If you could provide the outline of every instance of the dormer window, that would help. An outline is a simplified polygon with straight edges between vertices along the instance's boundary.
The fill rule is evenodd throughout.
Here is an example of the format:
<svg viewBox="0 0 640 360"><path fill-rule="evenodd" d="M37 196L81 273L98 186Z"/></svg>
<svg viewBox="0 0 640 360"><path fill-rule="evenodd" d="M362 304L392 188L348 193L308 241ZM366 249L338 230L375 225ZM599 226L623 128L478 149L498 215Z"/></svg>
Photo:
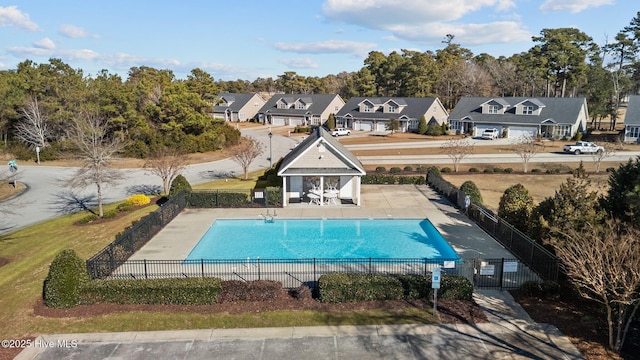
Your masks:
<svg viewBox="0 0 640 360"><path fill-rule="evenodd" d="M498 114L500 110L500 106L498 105L488 105L488 114Z"/></svg>
<svg viewBox="0 0 640 360"><path fill-rule="evenodd" d="M388 112L391 113L395 113L397 109L397 107L393 105L389 105L388 108Z"/></svg>
<svg viewBox="0 0 640 360"><path fill-rule="evenodd" d="M364 107L364 112L371 112L371 108L370 106L365 104Z"/></svg>
<svg viewBox="0 0 640 360"><path fill-rule="evenodd" d="M279 106L280 109L287 109L287 104L285 103L280 103Z"/></svg>
<svg viewBox="0 0 640 360"><path fill-rule="evenodd" d="M299 109L305 109L305 104L301 103L299 103L297 107Z"/></svg>
<svg viewBox="0 0 640 360"><path fill-rule="evenodd" d="M523 106L522 110L522 114L527 115L532 115L534 111L534 106Z"/></svg>

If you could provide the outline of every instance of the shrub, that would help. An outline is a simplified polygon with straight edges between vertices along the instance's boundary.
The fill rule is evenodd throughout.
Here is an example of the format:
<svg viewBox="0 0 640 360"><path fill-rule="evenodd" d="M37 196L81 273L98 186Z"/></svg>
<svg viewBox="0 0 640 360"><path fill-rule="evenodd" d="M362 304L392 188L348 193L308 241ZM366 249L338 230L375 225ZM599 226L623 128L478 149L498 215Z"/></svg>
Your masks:
<svg viewBox="0 0 640 360"><path fill-rule="evenodd" d="M82 300L87 304L106 302L122 304L169 304L192 305L206 305L215 303L221 290L222 279L217 278L175 278L153 279L130 279L108 280L94 280L86 283L83 287Z"/></svg>
<svg viewBox="0 0 640 360"><path fill-rule="evenodd" d="M399 173L403 170L399 167L391 167L389 171L391 173Z"/></svg>
<svg viewBox="0 0 640 360"><path fill-rule="evenodd" d="M443 275L441 278L441 287L438 293L438 298L450 300L471 300L473 292L473 286L471 282L466 278L458 275Z"/></svg>
<svg viewBox="0 0 640 360"><path fill-rule="evenodd" d="M422 165L421 165L416 168L417 173L418 172L421 173L425 173L429 170L428 169L426 166Z"/></svg>
<svg viewBox="0 0 640 360"><path fill-rule="evenodd" d="M119 212L117 209L110 209L112 210L105 211L103 214L103 218L106 219L112 219L118 216Z"/></svg>
<svg viewBox="0 0 640 360"><path fill-rule="evenodd" d="M537 168L535 168L531 170L532 173L536 173L541 172L541 170Z"/></svg>
<svg viewBox="0 0 640 360"><path fill-rule="evenodd" d="M513 173L514 169L513 171L513 168L505 168L504 171L506 173Z"/></svg>
<svg viewBox="0 0 640 360"><path fill-rule="evenodd" d="M473 202L478 203L476 204L481 204L483 203L483 199L479 189L473 181L467 180L469 181L465 181L461 186L460 189L464 194L469 196Z"/></svg>
<svg viewBox="0 0 640 360"><path fill-rule="evenodd" d="M493 167L493 172L496 173L504 172L503 171L503 169L499 167L495 167L494 169Z"/></svg>
<svg viewBox="0 0 640 360"><path fill-rule="evenodd" d="M404 171L411 172L413 171L413 168L410 166L405 166L403 169Z"/></svg>
<svg viewBox="0 0 640 360"><path fill-rule="evenodd" d="M392 275L400 281L403 289L403 293L404 299L408 300L423 299L427 299L432 298L433 294L431 286L431 279L429 276L419 275Z"/></svg>
<svg viewBox="0 0 640 360"><path fill-rule="evenodd" d="M452 172L452 169L448 167L443 167L440 171L443 173L448 173Z"/></svg>
<svg viewBox="0 0 640 360"><path fill-rule="evenodd" d="M170 197L172 197L184 190L189 191L193 190L190 184L184 176L180 175L178 175L172 182L170 187L169 196Z"/></svg>
<svg viewBox="0 0 640 360"><path fill-rule="evenodd" d="M260 280L245 282L236 280L222 281L222 287L217 302L222 303L242 301L268 301L278 297L283 290L281 282L266 280Z"/></svg>
<svg viewBox="0 0 640 360"><path fill-rule="evenodd" d="M493 170L489 168L487 168L483 170L483 173L489 173L493 172Z"/></svg>
<svg viewBox="0 0 640 360"><path fill-rule="evenodd" d="M135 194L126 199L125 201L133 206L139 206L146 205L150 203L150 199L147 195L143 194Z"/></svg>
<svg viewBox="0 0 640 360"><path fill-rule="evenodd" d="M53 260L49 268L49 272L44 282L44 287L43 291L44 297L44 302L46 306L56 308L68 308L80 304L83 285L89 281L88 275L84 261L72 249L66 249L59 252Z"/></svg>
<svg viewBox="0 0 640 360"><path fill-rule="evenodd" d="M99 216L93 213L90 213L79 220L78 223L83 224L87 224L91 222L95 221L99 219Z"/></svg>
<svg viewBox="0 0 640 360"><path fill-rule="evenodd" d="M386 172L386 168L383 166L378 166L377 168L376 166L375 172L378 173Z"/></svg>
<svg viewBox="0 0 640 360"><path fill-rule="evenodd" d="M116 208L116 210L120 212L124 212L132 210L133 206L132 203L126 201L124 202L119 204Z"/></svg>
<svg viewBox="0 0 640 360"><path fill-rule="evenodd" d="M289 292L290 296L298 300L312 299L313 297L312 291L308 286L302 285L297 288L293 289L292 288Z"/></svg>
<svg viewBox="0 0 640 360"><path fill-rule="evenodd" d="M473 172L474 173L479 172L479 170L477 168L473 167L469 169L469 172Z"/></svg>
<svg viewBox="0 0 640 360"><path fill-rule="evenodd" d="M327 303L335 303L365 301L394 300L401 299L404 293L402 285L398 279L387 275L377 274L355 274L334 273L322 275L318 280L320 301Z"/></svg>

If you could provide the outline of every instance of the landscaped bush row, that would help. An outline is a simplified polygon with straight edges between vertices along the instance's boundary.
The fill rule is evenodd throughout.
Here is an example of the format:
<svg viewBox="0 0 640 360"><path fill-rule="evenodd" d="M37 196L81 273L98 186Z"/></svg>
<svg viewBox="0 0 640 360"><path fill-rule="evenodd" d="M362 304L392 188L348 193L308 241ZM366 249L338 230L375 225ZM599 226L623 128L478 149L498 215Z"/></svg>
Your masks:
<svg viewBox="0 0 640 360"><path fill-rule="evenodd" d="M198 192L189 194L188 201L190 207L199 208L233 207L245 207L251 203L248 193L238 192L230 193L232 192Z"/></svg>
<svg viewBox="0 0 640 360"><path fill-rule="evenodd" d="M88 304L107 302L121 304L169 304L192 305L203 305L216 303L218 296L222 289L222 280L218 278L164 278L160 279L133 279L111 280L95 280L85 283L82 287L81 303Z"/></svg>
<svg viewBox="0 0 640 360"><path fill-rule="evenodd" d="M426 183L426 178L423 176L401 176L391 175L373 174L368 175L364 175L361 180L363 184L416 184L421 185Z"/></svg>
<svg viewBox="0 0 640 360"><path fill-rule="evenodd" d="M405 166L404 168L396 167L391 167L389 170L390 173L398 173L403 171L408 172L412 172L414 171L413 167L409 166ZM415 170L415 172L420 173L426 173L427 171L427 167L425 166L418 166ZM375 172L378 173L382 173L387 172L387 168L383 166L379 166L375 168Z"/></svg>
<svg viewBox="0 0 640 360"><path fill-rule="evenodd" d="M319 293L320 301L330 303L391 300L425 298L429 299L433 297L433 291L431 287L431 277L423 275L402 275L368 274L335 273L323 275L319 279ZM438 293L438 298L452 300L471 300L473 291L473 286L469 280L463 277L454 275L442 275L441 286Z"/></svg>

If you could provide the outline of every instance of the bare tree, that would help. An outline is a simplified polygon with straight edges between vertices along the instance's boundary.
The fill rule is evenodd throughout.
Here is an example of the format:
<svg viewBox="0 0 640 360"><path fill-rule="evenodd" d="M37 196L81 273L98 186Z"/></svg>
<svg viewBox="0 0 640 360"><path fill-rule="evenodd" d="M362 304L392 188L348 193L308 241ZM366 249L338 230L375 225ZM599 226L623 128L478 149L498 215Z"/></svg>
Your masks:
<svg viewBox="0 0 640 360"><path fill-rule="evenodd" d="M640 231L629 224L609 220L606 224L600 227L589 226L585 229L579 230L571 228L565 231L568 240L556 242L556 253L561 258L564 269L570 280L575 285L582 296L603 305L606 311L608 327L608 337L609 347L619 353L623 347L628 330L640 305Z"/></svg>
<svg viewBox="0 0 640 360"><path fill-rule="evenodd" d="M244 173L244 179L247 180L248 178L248 170L250 165L257 157L263 153L264 149L263 145L253 137L247 137L242 139L241 139L240 143L235 147L231 151L234 161L239 164L242 168Z"/></svg>
<svg viewBox="0 0 640 360"><path fill-rule="evenodd" d="M26 106L21 109L22 119L15 124L15 134L19 140L25 143L35 150L36 148L37 162L39 165L39 150L48 146L48 140L52 134L48 119L40 110L38 105L37 98L30 99Z"/></svg>
<svg viewBox="0 0 640 360"><path fill-rule="evenodd" d="M441 149L446 155L452 159L454 168L454 172L458 172L460 163L467 155L472 154L474 150L473 145L468 139L465 138L461 139L452 139L447 141L442 144Z"/></svg>
<svg viewBox="0 0 640 360"><path fill-rule="evenodd" d="M606 142L603 146L604 150L592 154L592 158L594 162L595 173L596 172L597 174L600 170L601 164L603 160L610 156L613 156L615 152L615 147L611 144Z"/></svg>
<svg viewBox="0 0 640 360"><path fill-rule="evenodd" d="M187 165L188 157L187 155L183 155L175 150L164 148L157 151L145 162L144 166L148 173L160 177L163 184L163 189L165 194L169 193L171 183L180 173L184 171Z"/></svg>
<svg viewBox="0 0 640 360"><path fill-rule="evenodd" d="M77 155L82 162L82 167L78 169L74 175L69 181L69 186L73 188L85 188L91 185L96 185L98 208L98 216L103 217L103 188L107 185L112 185L124 178L120 171L109 168L110 164L114 159L115 154L121 151L124 145L118 137L110 136L107 130L107 120L94 113L85 113L75 119L68 135L70 140L74 143L77 148Z"/></svg>
<svg viewBox="0 0 640 360"><path fill-rule="evenodd" d="M528 172L528 166L531 159L539 152L539 147L534 137L528 134L524 134L526 135L521 136L514 145L512 149L521 159L523 164L523 172L526 173Z"/></svg>

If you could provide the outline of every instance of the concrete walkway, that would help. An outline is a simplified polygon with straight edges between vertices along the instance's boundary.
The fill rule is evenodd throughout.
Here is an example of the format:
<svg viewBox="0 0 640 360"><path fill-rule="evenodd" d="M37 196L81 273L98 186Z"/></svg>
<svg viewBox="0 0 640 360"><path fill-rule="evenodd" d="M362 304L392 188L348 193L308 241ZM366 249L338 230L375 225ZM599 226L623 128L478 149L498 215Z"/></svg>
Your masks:
<svg viewBox="0 0 640 360"><path fill-rule="evenodd" d="M15 358L20 360L33 359L43 360L78 359L288 359L412 359L584 359L573 344L553 326L534 323L506 291L480 290L473 296L488 317L489 322L475 325L444 324L436 325L333 326L237 329L215 329L143 332L46 335L38 337L34 342L34 347L25 350Z"/></svg>

